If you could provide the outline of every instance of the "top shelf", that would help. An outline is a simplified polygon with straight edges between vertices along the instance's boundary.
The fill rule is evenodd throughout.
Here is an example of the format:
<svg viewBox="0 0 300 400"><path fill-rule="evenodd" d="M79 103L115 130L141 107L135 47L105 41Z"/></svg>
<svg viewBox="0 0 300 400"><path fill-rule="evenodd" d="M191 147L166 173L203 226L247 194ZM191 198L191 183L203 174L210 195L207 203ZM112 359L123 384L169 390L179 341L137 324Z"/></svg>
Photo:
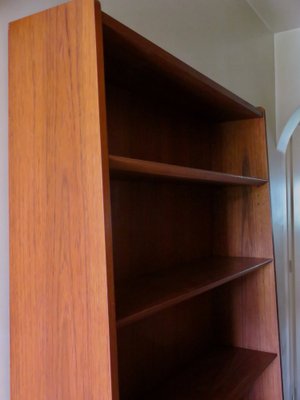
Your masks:
<svg viewBox="0 0 300 400"><path fill-rule="evenodd" d="M193 98L189 102L190 107L196 107L201 114L216 121L224 121L257 118L263 117L263 110L255 107L213 81L135 32L102 12L102 17L106 66L106 75L125 76L130 82L130 88L134 85L145 88L149 91L161 86L164 88L163 92L168 92L170 98L176 94L176 98Z"/></svg>

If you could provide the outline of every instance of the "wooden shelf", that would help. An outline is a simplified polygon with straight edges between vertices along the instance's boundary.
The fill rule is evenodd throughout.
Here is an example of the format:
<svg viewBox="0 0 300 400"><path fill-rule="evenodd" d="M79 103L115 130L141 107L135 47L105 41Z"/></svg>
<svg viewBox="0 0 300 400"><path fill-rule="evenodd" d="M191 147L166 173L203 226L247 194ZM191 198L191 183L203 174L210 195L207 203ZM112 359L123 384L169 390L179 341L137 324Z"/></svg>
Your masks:
<svg viewBox="0 0 300 400"><path fill-rule="evenodd" d="M154 273L145 275L130 282L126 281L117 283L116 291L117 303L117 323L118 327L122 327L146 317L159 311L189 299L232 280L236 279L257 269L267 264L272 261L271 259L255 258L221 257L212 257L201 260L197 265L182 266L172 269L160 270Z"/></svg>
<svg viewBox="0 0 300 400"><path fill-rule="evenodd" d="M192 96L192 102L197 106L198 112L209 117L219 121L245 119L262 117L262 110L255 107L186 64L124 25L104 13L102 15L104 39L105 60L108 64L106 70L107 74L115 69L115 75L123 76L124 81L124 74L131 84L138 86L141 82L140 77L143 76L142 85L144 87L149 82L148 91L154 86L163 86L168 85L168 92L175 93L177 98L183 97ZM153 81L156 81L157 85L153 85ZM129 71L126 75L127 68ZM178 95L180 92L182 96Z"/></svg>
<svg viewBox="0 0 300 400"><path fill-rule="evenodd" d="M159 388L144 399L169 400L197 400L201 399L218 400L233 400L242 399L249 391L253 383L272 362L276 358L276 354L262 352L238 348L224 347L215 350L197 362L194 362L187 370L177 374L166 382L163 386Z"/></svg>
<svg viewBox="0 0 300 400"><path fill-rule="evenodd" d="M166 179L196 182L204 182L217 184L234 185L244 185L259 186L268 182L267 180L254 177L249 177L230 174L211 171L180 166L156 162L142 160L110 155L109 157L110 169L112 176L141 176L159 179Z"/></svg>

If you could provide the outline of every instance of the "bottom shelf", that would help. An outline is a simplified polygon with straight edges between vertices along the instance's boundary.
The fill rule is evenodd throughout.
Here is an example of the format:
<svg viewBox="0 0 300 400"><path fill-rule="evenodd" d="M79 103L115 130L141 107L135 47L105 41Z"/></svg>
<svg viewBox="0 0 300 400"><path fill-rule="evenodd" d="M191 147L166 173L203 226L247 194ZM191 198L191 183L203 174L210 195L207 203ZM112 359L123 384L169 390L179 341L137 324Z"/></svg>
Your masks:
<svg viewBox="0 0 300 400"><path fill-rule="evenodd" d="M254 382L271 363L276 358L276 354L231 347L221 347L208 354L199 361L195 362L184 371L175 375L162 386L143 398L147 399L164 400L197 400L201 399L220 400L237 400L243 398L249 391Z"/></svg>

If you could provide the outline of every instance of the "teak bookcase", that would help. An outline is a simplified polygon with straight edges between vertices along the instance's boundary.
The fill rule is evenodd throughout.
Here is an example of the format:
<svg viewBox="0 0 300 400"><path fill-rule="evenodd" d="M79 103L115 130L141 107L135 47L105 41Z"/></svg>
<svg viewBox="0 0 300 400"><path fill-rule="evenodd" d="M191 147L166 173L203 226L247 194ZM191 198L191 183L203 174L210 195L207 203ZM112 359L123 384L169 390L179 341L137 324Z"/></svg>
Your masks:
<svg viewBox="0 0 300 400"><path fill-rule="evenodd" d="M203 400L282 400L281 376L264 112L242 100L105 14L93 0L74 0L60 6L12 23L9 36L10 164L11 347L11 400L18 400Z"/></svg>

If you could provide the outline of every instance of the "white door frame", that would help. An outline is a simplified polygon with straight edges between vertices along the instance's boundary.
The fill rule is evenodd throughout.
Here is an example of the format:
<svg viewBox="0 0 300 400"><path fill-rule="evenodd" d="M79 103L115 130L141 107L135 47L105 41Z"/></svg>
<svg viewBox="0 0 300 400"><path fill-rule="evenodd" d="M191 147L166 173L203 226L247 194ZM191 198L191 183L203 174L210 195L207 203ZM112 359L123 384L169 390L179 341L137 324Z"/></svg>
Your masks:
<svg viewBox="0 0 300 400"><path fill-rule="evenodd" d="M297 394L299 385L297 377L298 364L296 334L296 300L295 295L296 291L295 278L296 267L295 258L295 240L294 217L295 204L294 187L293 146L293 141L291 137L286 153L286 185L287 221L287 252L288 268L286 272L287 292L288 306L287 304L288 337L288 347L287 351L288 357L288 370L286 375L289 380L290 392L293 400L300 400Z"/></svg>
<svg viewBox="0 0 300 400"><path fill-rule="evenodd" d="M281 152L285 154L286 168L286 188L287 220L287 244L286 252L288 263L288 268L285 274L286 279L287 301L288 299L287 309L288 336L287 351L288 361L287 366L288 370L286 376L289 381L290 391L293 400L300 400L300 135L295 135L300 122L300 106L294 112L286 124L279 138L277 149Z"/></svg>

